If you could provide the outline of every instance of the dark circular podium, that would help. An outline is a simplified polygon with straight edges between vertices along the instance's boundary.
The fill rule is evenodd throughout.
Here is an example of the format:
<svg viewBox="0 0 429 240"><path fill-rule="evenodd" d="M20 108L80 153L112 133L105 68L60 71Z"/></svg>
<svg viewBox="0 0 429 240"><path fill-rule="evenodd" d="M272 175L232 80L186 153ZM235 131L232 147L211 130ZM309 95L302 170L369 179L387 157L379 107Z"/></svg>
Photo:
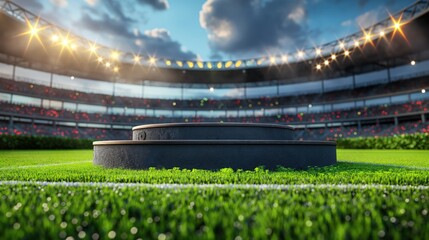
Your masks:
<svg viewBox="0 0 429 240"><path fill-rule="evenodd" d="M299 169L332 165L336 163L336 143L328 141L302 141L294 140L294 128L282 125L237 123L173 123L169 124L152 124L133 127L133 140L103 141L93 142L94 150L94 164L110 168L145 169L152 167L159 168L169 168L178 167L184 169L214 169L228 168L248 170L252 170L257 167L263 166L267 169L274 169L280 166L288 168Z"/></svg>

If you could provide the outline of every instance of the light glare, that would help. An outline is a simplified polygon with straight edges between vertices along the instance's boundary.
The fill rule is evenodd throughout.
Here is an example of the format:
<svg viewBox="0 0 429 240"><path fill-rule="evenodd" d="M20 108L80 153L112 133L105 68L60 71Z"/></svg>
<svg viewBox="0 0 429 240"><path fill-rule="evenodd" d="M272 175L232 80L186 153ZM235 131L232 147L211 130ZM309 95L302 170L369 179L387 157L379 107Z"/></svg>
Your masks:
<svg viewBox="0 0 429 240"><path fill-rule="evenodd" d="M119 52L114 51L114 52L111 53L111 58L114 60L118 60L119 56Z"/></svg>
<svg viewBox="0 0 429 240"><path fill-rule="evenodd" d="M401 24L398 22L397 21L394 25L395 29L399 30L401 28Z"/></svg>
<svg viewBox="0 0 429 240"><path fill-rule="evenodd" d="M150 57L149 60L150 64L155 64L156 62L156 58L154 57Z"/></svg>
<svg viewBox="0 0 429 240"><path fill-rule="evenodd" d="M137 55L135 56L134 57L134 62L136 63L140 63L141 59L141 57Z"/></svg>
<svg viewBox="0 0 429 240"><path fill-rule="evenodd" d="M59 39L58 35L54 34L53 36L52 34L51 41L53 42L57 42Z"/></svg>
<svg viewBox="0 0 429 240"><path fill-rule="evenodd" d="M282 62L284 63L288 62L288 56L287 55L283 55L282 58Z"/></svg>
<svg viewBox="0 0 429 240"><path fill-rule="evenodd" d="M68 38L64 38L62 41L62 45L66 47L67 45L68 47L69 42Z"/></svg>

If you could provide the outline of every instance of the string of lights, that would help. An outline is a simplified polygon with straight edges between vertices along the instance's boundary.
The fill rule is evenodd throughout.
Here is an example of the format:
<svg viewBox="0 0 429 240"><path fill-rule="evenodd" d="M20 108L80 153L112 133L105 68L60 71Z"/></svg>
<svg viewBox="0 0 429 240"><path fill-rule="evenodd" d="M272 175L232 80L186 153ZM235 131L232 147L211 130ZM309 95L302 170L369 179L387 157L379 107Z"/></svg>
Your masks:
<svg viewBox="0 0 429 240"><path fill-rule="evenodd" d="M19 36L28 36L28 42L26 50L35 38L44 49L49 45L59 47L59 58L66 51L72 54L79 52L86 51L89 58L94 60L101 66L116 73L120 73L120 66L124 63L144 66L149 67L161 67L187 70L192 69L210 70L215 69L221 70L234 69L243 69L255 67L263 67L307 61L312 62L316 70L321 71L325 68L329 68L331 63L336 62L341 58L351 58L351 54L355 51L364 47L369 44L375 47L375 43L379 41L391 41L395 35L400 34L406 41L406 37L402 29L403 26L414 19L429 11L429 0L418 1L395 14L391 14L385 19L373 25L353 34L331 42L315 47L311 47L297 50L295 53L291 52L276 55L264 56L256 58L220 61L216 62L210 61L204 61L178 60L163 58L159 58L153 55L141 55L133 53L116 50L96 43L76 35L41 18L26 10L10 0L0 0L0 10L27 25L28 30ZM51 42L44 42L44 39L49 39ZM391 39L386 38L390 33ZM318 61L310 61L316 59Z"/></svg>

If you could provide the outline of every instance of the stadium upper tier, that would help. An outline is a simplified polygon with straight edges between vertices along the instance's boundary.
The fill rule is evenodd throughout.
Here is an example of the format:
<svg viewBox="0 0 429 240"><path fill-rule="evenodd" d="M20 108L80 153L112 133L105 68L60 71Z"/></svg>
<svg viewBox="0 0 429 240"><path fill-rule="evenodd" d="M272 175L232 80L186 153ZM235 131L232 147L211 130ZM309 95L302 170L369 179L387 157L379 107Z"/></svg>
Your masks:
<svg viewBox="0 0 429 240"><path fill-rule="evenodd" d="M43 101L50 101L60 103L59 105L75 104L86 106L90 112L94 109L99 109L94 112L110 112L108 108L131 109L145 110L149 109L171 111L185 110L192 111L222 110L227 111L265 110L269 112L280 108L285 109L302 109L294 112L321 112L332 105L335 110L339 106L343 106L343 108L350 108L355 106L357 102L365 102L359 105L366 106L370 106L376 104L387 104L401 102L405 102L410 100L429 99L429 91L427 94L425 89L429 89L429 77L422 77L406 79L389 83L385 82L369 86L362 86L355 88L343 89L325 93L305 93L298 95L282 96L264 96L256 98L208 99L210 98L190 99L155 99L121 96L115 96L106 94L90 93L78 90L73 90L63 89L27 82L16 81L0 78L0 100L7 101L14 97L16 103L33 104Z"/></svg>
<svg viewBox="0 0 429 240"><path fill-rule="evenodd" d="M412 60L419 62L429 58L429 32L427 28L429 22L429 0L419 1L378 23L354 34L315 48L302 49L294 53L283 53L271 56L262 56L257 58L218 62L206 62L165 59L154 56L135 56L131 53L123 53L101 46L88 45L88 40L68 33L63 29L37 17L9 0L0 0L0 43L0 61L18 66L82 78L114 82L139 83L144 80L173 83L203 83L215 85L223 83L243 83L268 81L293 82L302 82L351 76L351 75L391 68L407 64ZM40 39L40 41L32 41L28 39Z"/></svg>
<svg viewBox="0 0 429 240"><path fill-rule="evenodd" d="M85 124L102 124L97 127L110 127L114 124L129 127L142 124L166 122L258 122L303 125L307 126L310 125L327 126L335 123L344 124L356 124L360 125L363 121L391 121L397 124L400 118L408 118L421 119L422 123L426 121L429 105L428 101L401 99L403 103L393 102L389 104L378 104L373 106L353 105L341 110L337 110L330 108L320 112L310 112L308 107L303 111L305 109L295 109L292 111L267 111L243 110L220 111L220 113L214 114L210 111L173 111L171 115L163 115L168 112L164 110L133 109L129 112L127 108L118 108L119 112L108 112L104 111L86 112L89 106L84 104L82 108L75 104L74 108L70 108L70 103L59 103L40 99L38 101L20 96L20 101L33 100L25 104L18 104L13 94L12 97L6 101L0 101L0 114L3 120L8 119L13 122L13 118L22 119L27 119L31 122L38 120L54 122L67 122L72 125Z"/></svg>

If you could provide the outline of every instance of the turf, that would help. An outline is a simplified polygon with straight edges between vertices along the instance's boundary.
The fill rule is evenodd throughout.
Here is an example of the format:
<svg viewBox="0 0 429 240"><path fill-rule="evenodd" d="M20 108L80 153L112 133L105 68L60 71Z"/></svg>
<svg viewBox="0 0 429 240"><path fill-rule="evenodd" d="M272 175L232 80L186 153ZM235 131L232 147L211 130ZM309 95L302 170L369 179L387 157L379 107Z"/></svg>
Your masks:
<svg viewBox="0 0 429 240"><path fill-rule="evenodd" d="M352 150L342 149L337 151L337 158L341 161L363 163L380 164L401 166L408 167L414 167L429 168L429 151L425 150L360 150Z"/></svg>
<svg viewBox="0 0 429 240"><path fill-rule="evenodd" d="M280 168L274 172L260 168L250 171L223 169L216 171L171 169L158 170L154 169L142 170L106 169L92 165L92 151L82 150L64 151L0 151L0 239L81 239L135 239L140 237L144 239L187 239L191 238L220 239L282 239L286 238L351 239L383 238L392 239L414 238L429 239L428 211L429 207L429 189L421 186L429 186L429 151L367 150L337 150L339 163L335 166L297 171ZM11 184L4 181L98 182L214 184L288 184L289 188L277 189L200 188L196 185L188 188L156 188L143 185L134 186L72 185L44 185L21 182ZM319 188L320 184L342 184L360 184L358 188L348 187L333 187ZM293 184L315 184L314 187L302 187ZM406 186L398 189L397 185Z"/></svg>

